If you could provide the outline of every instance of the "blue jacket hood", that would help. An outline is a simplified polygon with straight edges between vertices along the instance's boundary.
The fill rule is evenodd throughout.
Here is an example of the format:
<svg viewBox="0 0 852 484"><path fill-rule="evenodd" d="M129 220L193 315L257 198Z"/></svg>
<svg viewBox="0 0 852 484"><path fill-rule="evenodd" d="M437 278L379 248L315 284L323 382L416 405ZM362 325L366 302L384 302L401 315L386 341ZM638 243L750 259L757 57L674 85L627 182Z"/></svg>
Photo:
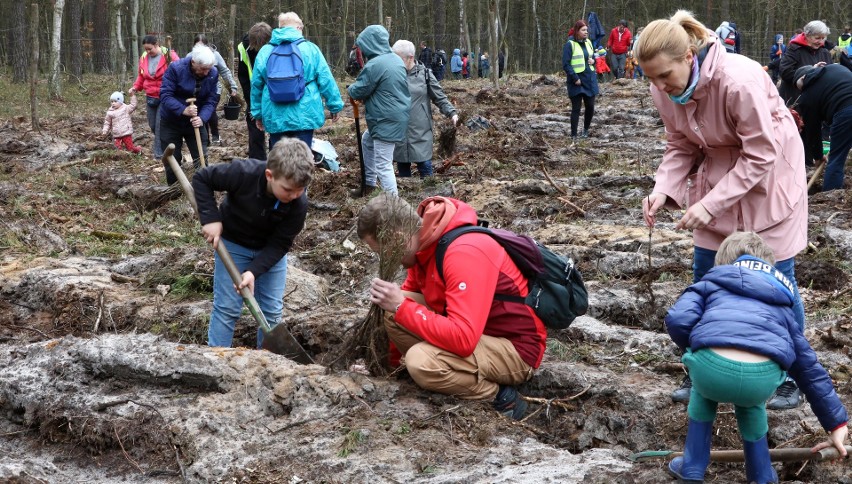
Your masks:
<svg viewBox="0 0 852 484"><path fill-rule="evenodd" d="M297 40L303 38L303 34L293 27L283 27L274 29L271 36L270 43L274 45L278 45L284 42L292 42Z"/></svg>
<svg viewBox="0 0 852 484"><path fill-rule="evenodd" d="M370 59L379 55L393 52L392 51L389 44L389 33L382 25L370 25L363 30L357 38L355 43L359 47L366 58Z"/></svg>
<svg viewBox="0 0 852 484"><path fill-rule="evenodd" d="M793 304L793 290L792 283L779 271L775 267L763 260L752 256L741 256L731 265L739 269L739 273L732 274L728 271L718 271L714 274L712 269L705 276L706 280L711 281L733 293L739 294L763 301L767 304L782 306Z"/></svg>
<svg viewBox="0 0 852 484"><path fill-rule="evenodd" d="M460 49L454 49L453 51L453 55L456 56L460 55Z"/></svg>
<svg viewBox="0 0 852 484"><path fill-rule="evenodd" d="M777 44L778 42L783 40L783 34L779 34L781 33L775 35L774 42L775 43Z"/></svg>

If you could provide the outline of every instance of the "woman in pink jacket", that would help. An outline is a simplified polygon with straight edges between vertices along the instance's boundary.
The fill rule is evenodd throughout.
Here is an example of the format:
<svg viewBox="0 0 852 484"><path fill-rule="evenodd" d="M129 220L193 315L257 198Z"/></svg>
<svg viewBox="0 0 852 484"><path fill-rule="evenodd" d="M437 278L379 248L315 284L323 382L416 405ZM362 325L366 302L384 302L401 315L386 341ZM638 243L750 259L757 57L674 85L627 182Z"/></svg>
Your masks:
<svg viewBox="0 0 852 484"><path fill-rule="evenodd" d="M667 148L657 172L654 190L643 202L644 220L649 227L654 225L657 211L664 207L686 209L675 228L692 230L694 235L694 282L699 281L712 266L717 249L726 236L736 231L753 231L758 233L774 251L778 268L795 285L794 256L807 246L807 196L803 145L793 118L770 79L759 64L743 56L726 54L716 35L686 11L678 11L672 18L654 21L645 28L634 53L651 84L652 97L665 125ZM802 397L793 381L781 385L768 404L769 409L794 408L802 403ZM794 310L799 325L804 329L804 308L796 288ZM688 377L672 397L677 401L688 400L690 383Z"/></svg>
<svg viewBox="0 0 852 484"><path fill-rule="evenodd" d="M142 40L144 52L139 59L138 75L132 87L129 91L131 95L137 92L144 92L146 99L147 120L152 133L154 134L153 151L154 157L159 160L163 154L163 149L160 145L158 126L158 110L160 101L159 95L163 77L169 64L180 59L174 50L159 45L157 37L153 35L146 35Z"/></svg>

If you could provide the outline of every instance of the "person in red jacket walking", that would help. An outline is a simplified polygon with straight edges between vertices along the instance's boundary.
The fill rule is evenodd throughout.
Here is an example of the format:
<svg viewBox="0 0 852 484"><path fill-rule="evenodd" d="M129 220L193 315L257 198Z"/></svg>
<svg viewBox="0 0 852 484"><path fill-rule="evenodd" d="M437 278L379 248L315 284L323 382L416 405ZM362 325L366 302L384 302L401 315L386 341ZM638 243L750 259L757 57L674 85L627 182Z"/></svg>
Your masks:
<svg viewBox="0 0 852 484"><path fill-rule="evenodd" d="M401 265L407 269L407 276L402 286L376 278L371 281L370 300L394 316L384 319L389 338L404 356L405 366L414 381L424 389L469 400L492 400L494 408L508 417L521 420L528 406L514 387L530 379L544 357L546 328L530 307L523 304L509 304L495 299L494 294L528 295L527 281L501 245L486 233L468 233L460 236L446 249L443 266L443 279L438 275L435 258L438 242L444 234L460 226L477 224L477 215L473 208L459 200L437 196L425 199L415 210L403 200L389 194L381 194L370 201L358 215L357 234L373 251L380 252L383 247L405 247Z"/></svg>
<svg viewBox="0 0 852 484"><path fill-rule="evenodd" d="M143 92L146 97L147 122L154 137L152 149L155 159L162 159L163 149L160 145L160 141L158 125L158 115L160 100L160 89L164 75L169 64L180 59L174 50L160 46L157 37L153 35L146 35L142 41L144 52L140 57L137 71L138 75L129 93L133 95L137 92Z"/></svg>
<svg viewBox="0 0 852 484"><path fill-rule="evenodd" d="M618 24L611 32L607 44L607 48L612 54L614 61L615 78L619 79L625 77L625 66L628 52L630 48L632 36L631 31L627 28L628 24L627 20L621 19Z"/></svg>

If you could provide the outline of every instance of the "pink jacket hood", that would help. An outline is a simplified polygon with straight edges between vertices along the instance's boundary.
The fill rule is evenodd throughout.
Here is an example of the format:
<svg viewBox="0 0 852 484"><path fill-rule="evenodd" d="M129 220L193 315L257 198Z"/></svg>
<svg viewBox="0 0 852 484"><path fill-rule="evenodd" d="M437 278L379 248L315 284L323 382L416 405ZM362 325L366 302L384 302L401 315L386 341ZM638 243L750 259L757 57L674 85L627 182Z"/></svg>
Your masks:
<svg viewBox="0 0 852 484"><path fill-rule="evenodd" d="M684 105L673 103L665 93L651 85L651 94L664 122L667 141L666 151L657 173L654 191L669 196L668 206L685 208L689 204L700 202L714 218L706 228L694 231L695 245L715 251L727 235L740 229L758 232L774 250L777 260L789 259L805 248L807 241L807 197L803 145L794 121L774 85L759 64L743 56L728 54L719 44L715 33L709 32L713 40L700 67L700 78L691 100ZM694 174L694 183L687 194L687 178Z"/></svg>

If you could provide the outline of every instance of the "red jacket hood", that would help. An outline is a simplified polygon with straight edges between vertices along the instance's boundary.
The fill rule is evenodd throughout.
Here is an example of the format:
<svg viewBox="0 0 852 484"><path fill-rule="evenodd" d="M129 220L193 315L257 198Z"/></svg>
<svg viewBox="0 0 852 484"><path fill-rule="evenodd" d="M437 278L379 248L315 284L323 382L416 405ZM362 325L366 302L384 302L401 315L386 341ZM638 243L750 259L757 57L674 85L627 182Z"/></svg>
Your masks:
<svg viewBox="0 0 852 484"><path fill-rule="evenodd" d="M811 48L808 43L806 39L804 34L799 34L792 39L791 38L790 44L796 44L802 46Z"/></svg>
<svg viewBox="0 0 852 484"><path fill-rule="evenodd" d="M475 210L469 205L462 201L447 197L443 199L450 202L455 206L456 212L442 232L444 234L458 227L465 225L476 225L478 218ZM433 256L437 247L437 241L425 247L420 247L416 255L419 264L426 264Z"/></svg>

